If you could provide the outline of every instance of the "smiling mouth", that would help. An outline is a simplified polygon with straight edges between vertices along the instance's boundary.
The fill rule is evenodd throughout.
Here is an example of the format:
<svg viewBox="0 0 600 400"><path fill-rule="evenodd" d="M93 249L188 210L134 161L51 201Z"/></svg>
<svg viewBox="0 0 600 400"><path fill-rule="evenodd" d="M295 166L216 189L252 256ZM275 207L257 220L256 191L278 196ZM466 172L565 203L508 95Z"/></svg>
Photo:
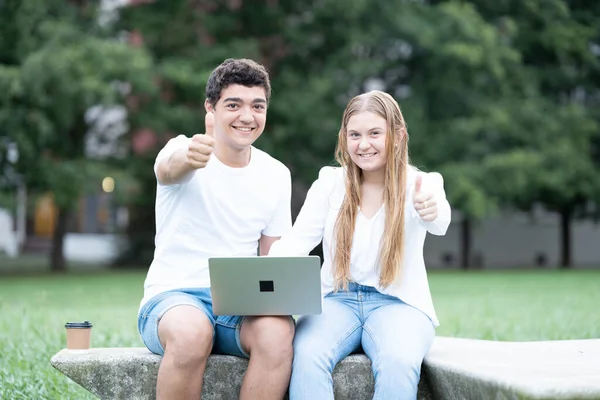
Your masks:
<svg viewBox="0 0 600 400"><path fill-rule="evenodd" d="M372 157L378 154L376 153L365 153L363 154L359 154L359 157L365 159L367 159Z"/></svg>
<svg viewBox="0 0 600 400"><path fill-rule="evenodd" d="M251 127L233 126L234 129L242 133L246 133L244 134L250 133L257 128Z"/></svg>

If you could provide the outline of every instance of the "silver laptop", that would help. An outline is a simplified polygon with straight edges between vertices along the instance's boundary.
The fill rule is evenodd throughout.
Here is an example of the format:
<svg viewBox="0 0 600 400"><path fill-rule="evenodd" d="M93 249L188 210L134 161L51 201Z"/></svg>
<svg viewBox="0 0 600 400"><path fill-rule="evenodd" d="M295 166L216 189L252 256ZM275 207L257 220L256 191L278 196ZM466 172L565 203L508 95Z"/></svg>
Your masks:
<svg viewBox="0 0 600 400"><path fill-rule="evenodd" d="M255 257L214 257L208 259L213 305L213 314L218 315L300 315L321 314L320 260L318 256L290 257Z"/></svg>

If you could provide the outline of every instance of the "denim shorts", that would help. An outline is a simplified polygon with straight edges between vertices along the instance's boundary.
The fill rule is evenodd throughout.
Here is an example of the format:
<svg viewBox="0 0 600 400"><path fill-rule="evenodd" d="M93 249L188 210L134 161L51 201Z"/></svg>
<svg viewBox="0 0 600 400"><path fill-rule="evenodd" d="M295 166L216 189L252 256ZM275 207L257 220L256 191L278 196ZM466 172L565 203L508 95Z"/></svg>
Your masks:
<svg viewBox="0 0 600 400"><path fill-rule="evenodd" d="M164 350L158 335L158 325L163 315L171 308L182 305L188 305L196 307L206 314L213 327L213 354L223 354L249 358L247 352L242 348L240 340L240 331L244 318L243 316L214 316L212 308L211 288L187 288L163 292L153 297L140 308L138 316L138 330L147 348L155 354L164 355Z"/></svg>

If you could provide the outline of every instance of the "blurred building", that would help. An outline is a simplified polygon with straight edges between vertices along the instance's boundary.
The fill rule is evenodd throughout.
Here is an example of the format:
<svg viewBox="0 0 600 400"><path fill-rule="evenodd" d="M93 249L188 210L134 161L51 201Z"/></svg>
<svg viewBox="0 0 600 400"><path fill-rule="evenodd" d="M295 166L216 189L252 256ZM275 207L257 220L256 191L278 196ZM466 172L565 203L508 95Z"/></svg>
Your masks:
<svg viewBox="0 0 600 400"><path fill-rule="evenodd" d="M530 214L524 213L503 211L498 215L487 219L473 226L471 235L472 239L472 255L470 261L472 268L555 268L560 265L561 245L561 236L560 215L545 211L540 208ZM459 212L454 212L452 222L446 236L440 237L427 235L424 254L426 265L431 268L461 268L461 216ZM588 219L572 221L571 246L572 263L574 267L600 267L600 223Z"/></svg>

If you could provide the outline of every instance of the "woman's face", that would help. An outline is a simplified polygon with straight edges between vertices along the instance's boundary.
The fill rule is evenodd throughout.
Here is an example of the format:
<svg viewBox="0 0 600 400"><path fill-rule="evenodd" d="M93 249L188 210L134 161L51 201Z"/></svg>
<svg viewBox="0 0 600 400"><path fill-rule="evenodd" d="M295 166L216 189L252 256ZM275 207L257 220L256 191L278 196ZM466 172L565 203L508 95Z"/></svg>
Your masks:
<svg viewBox="0 0 600 400"><path fill-rule="evenodd" d="M354 115L348 121L346 131L347 145L347 149L351 159L355 164L365 172L370 172L383 171L386 165L386 149L387 123L385 119L374 113L365 111Z"/></svg>

